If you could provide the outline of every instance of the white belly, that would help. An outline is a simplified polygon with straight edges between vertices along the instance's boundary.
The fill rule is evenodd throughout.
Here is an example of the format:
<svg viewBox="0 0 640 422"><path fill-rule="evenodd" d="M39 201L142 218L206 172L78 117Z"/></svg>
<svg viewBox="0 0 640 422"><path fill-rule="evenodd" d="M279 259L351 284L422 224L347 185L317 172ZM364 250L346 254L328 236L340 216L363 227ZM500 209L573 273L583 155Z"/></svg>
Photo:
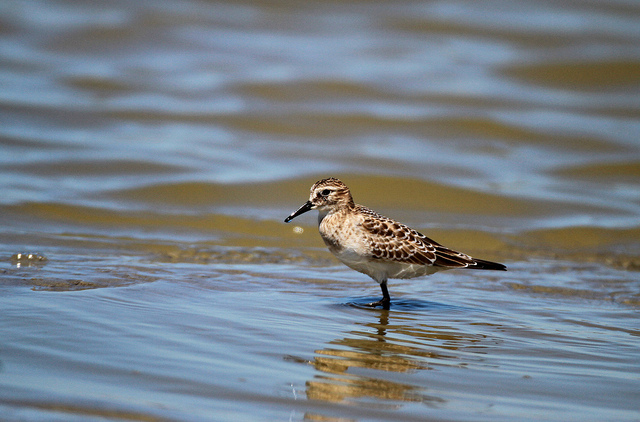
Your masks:
<svg viewBox="0 0 640 422"><path fill-rule="evenodd" d="M352 250L344 249L341 251L332 251L339 260L349 267L355 270L368 275L375 280L380 283L392 278L404 279L417 277L431 274L445 268L415 264L411 264L393 261L385 261L366 257Z"/></svg>

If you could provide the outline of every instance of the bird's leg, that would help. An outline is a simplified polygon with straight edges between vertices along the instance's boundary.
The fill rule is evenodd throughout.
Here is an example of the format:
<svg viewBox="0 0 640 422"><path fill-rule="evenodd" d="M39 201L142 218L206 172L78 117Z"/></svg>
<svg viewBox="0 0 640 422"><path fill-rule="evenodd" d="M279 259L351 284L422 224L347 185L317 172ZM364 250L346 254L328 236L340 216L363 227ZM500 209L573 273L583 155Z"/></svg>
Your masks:
<svg viewBox="0 0 640 422"><path fill-rule="evenodd" d="M380 283L380 284L383 295L383 298L379 301L367 304L367 306L374 307L378 306L382 306L383 309L388 310L389 310L391 301L390 300L390 296L388 292L386 280Z"/></svg>

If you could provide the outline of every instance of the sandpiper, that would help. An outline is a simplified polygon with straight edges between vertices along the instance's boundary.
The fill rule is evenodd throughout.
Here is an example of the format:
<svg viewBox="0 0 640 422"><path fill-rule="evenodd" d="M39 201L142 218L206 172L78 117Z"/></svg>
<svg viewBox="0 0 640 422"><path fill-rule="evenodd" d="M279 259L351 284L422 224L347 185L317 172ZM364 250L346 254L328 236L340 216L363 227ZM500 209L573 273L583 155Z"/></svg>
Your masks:
<svg viewBox="0 0 640 422"><path fill-rule="evenodd" d="M441 270L460 268L496 270L506 270L506 265L474 258L468 255L445 247L407 226L392 219L385 217L366 207L355 203L348 187L337 178L327 178L317 182L311 187L309 200L284 220L285 224L305 212L315 209L319 211L318 221L320 234L331 253L347 266L369 276L380 284L383 296L381 300L367 304L372 307L380 306L388 310L391 302L387 287L387 280L391 278L405 279L431 274Z"/></svg>

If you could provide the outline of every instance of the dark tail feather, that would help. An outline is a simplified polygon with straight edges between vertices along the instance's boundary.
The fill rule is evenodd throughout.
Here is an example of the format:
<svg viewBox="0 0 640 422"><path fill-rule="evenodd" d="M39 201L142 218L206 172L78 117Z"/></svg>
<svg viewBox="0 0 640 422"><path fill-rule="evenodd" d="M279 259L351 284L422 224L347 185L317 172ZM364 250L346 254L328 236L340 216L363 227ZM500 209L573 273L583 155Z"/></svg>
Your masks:
<svg viewBox="0 0 640 422"><path fill-rule="evenodd" d="M495 270L506 271L507 267L503 264L474 258L473 260L475 265L471 265L467 268L472 269Z"/></svg>

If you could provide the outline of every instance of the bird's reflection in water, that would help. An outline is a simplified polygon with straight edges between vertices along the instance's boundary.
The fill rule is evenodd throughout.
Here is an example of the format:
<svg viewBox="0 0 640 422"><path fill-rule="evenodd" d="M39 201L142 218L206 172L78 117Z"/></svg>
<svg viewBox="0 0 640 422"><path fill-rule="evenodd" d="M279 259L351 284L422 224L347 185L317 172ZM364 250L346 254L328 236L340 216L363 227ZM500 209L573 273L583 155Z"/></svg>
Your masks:
<svg viewBox="0 0 640 422"><path fill-rule="evenodd" d="M331 342L323 349L315 351L316 355L311 363L320 373L306 383L306 394L309 399L333 402L352 403L363 402L367 407L392 408L400 407L403 402L420 402L429 406L437 406L447 402L442 398L427 394L429 386L413 384L411 374L421 370L429 370L443 364L464 366L457 352L459 348L476 347L483 337L462 334L449 327L430 326L417 321L417 316L409 312L391 312L392 320L390 324L390 311L386 310L367 311L378 315L376 322L362 323L362 329L350 331L348 336Z"/></svg>

